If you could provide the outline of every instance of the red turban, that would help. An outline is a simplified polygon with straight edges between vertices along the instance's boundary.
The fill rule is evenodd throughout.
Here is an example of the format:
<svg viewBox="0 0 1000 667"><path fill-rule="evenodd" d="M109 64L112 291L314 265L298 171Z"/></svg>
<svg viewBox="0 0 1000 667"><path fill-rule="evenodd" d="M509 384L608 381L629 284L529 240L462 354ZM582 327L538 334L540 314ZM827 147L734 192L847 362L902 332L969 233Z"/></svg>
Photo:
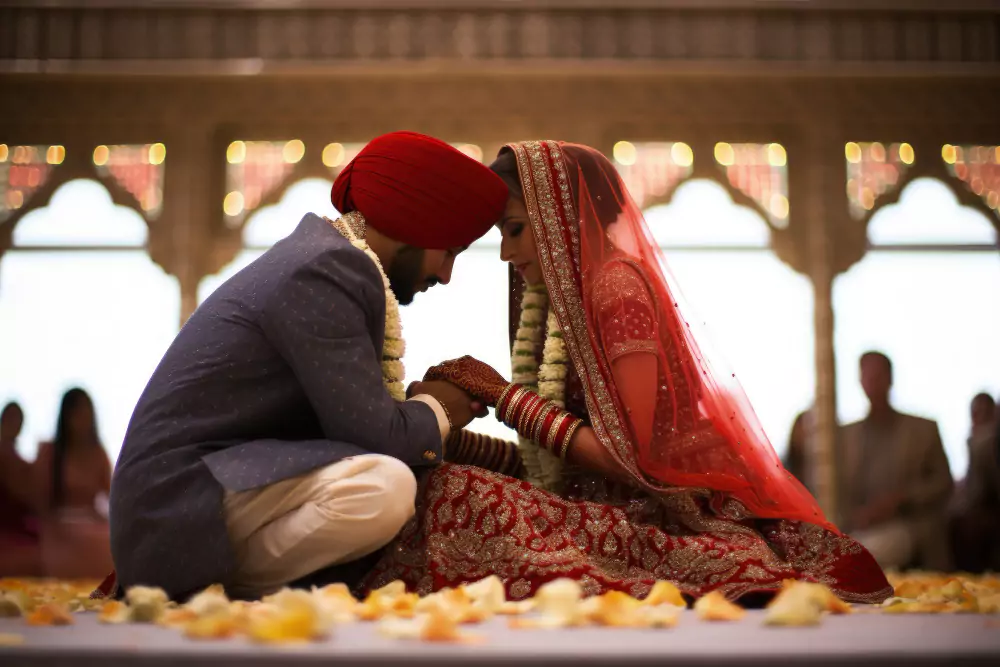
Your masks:
<svg viewBox="0 0 1000 667"><path fill-rule="evenodd" d="M466 246L486 234L502 215L508 198L508 189L502 180L487 167L447 144L431 137L411 132L395 132L373 139L339 174L332 188L332 204L341 213L359 211L368 225L394 240L424 249L443 249Z"/></svg>

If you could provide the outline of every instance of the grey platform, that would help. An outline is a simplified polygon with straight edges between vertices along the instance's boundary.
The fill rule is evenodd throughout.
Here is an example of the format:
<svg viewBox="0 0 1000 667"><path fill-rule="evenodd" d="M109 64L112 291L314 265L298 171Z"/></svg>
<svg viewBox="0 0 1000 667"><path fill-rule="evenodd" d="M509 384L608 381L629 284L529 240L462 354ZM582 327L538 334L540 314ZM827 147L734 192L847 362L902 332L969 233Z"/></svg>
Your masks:
<svg viewBox="0 0 1000 667"><path fill-rule="evenodd" d="M186 639L177 631L150 626L110 626L98 624L93 614L78 615L75 626L30 628L18 619L0 619L0 633L17 633L26 637L23 646L0 647L0 667L38 666L43 667L162 667L168 665L222 667L279 667L300 665L421 667L425 666L532 667L536 665L645 667L650 664L677 667L807 666L876 665L883 667L922 667L932 665L968 665L1000 667L1000 616L960 615L915 615L895 616L864 614L828 618L817 628L773 628L761 626L762 611L752 611L739 623L702 623L688 610L676 628L656 630L591 628L558 630L510 630L502 617L468 630L485 636L485 642L474 646L434 644L379 637L373 624L363 623L338 626L329 640L308 645L268 647L237 639L225 641L195 641Z"/></svg>

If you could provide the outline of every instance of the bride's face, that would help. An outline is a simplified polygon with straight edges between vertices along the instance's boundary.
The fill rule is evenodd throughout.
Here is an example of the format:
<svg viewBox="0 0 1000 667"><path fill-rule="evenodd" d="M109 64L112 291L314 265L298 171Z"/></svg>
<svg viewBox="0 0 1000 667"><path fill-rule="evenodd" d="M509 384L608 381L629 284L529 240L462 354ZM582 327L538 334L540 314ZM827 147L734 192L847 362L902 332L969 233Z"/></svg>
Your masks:
<svg viewBox="0 0 1000 667"><path fill-rule="evenodd" d="M542 284L543 278L530 220L523 199L509 196L504 214L498 225L502 235L501 251L500 256L502 260L512 264L528 284Z"/></svg>

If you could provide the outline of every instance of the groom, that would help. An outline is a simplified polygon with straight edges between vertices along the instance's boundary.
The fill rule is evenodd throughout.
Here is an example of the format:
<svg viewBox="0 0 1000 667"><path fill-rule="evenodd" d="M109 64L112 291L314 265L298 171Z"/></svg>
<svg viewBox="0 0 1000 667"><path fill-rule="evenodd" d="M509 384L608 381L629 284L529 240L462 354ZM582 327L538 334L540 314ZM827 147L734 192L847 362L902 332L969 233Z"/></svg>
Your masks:
<svg viewBox="0 0 1000 667"><path fill-rule="evenodd" d="M396 307L384 290L382 271L400 303L409 303L416 292L450 280L455 255L489 230L504 210L508 189L491 170L434 138L400 131L374 139L342 172L333 187L333 205L346 216L335 224L313 214L306 215L294 232L214 292L184 326L158 366L135 408L112 481L110 523L118 590L139 584L160 587L176 600L217 582L238 597L258 597L322 569L356 560L386 545L413 514L416 485L413 469L439 464L448 433L466 425L483 410L467 393L446 382L422 382L409 400L397 402L386 388L393 361L383 359L383 341Z"/></svg>

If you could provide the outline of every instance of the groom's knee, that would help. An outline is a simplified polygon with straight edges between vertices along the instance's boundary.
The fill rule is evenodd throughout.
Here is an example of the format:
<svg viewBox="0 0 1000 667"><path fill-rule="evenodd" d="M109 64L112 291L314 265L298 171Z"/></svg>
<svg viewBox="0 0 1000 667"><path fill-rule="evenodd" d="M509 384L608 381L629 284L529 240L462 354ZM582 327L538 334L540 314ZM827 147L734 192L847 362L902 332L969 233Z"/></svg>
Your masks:
<svg viewBox="0 0 1000 667"><path fill-rule="evenodd" d="M415 513L415 502L417 490L417 483L414 473L406 464L395 458L376 455L377 460L371 474L383 481L383 489L373 497L373 509L377 515L377 522L389 537L394 536Z"/></svg>
<svg viewBox="0 0 1000 667"><path fill-rule="evenodd" d="M328 469L332 478L316 500L316 506L332 524L350 515L355 528L355 537L360 540L386 543L393 538L414 514L417 483L413 472L407 465L395 458L382 455L372 454L352 458ZM347 463L348 471L342 468Z"/></svg>

